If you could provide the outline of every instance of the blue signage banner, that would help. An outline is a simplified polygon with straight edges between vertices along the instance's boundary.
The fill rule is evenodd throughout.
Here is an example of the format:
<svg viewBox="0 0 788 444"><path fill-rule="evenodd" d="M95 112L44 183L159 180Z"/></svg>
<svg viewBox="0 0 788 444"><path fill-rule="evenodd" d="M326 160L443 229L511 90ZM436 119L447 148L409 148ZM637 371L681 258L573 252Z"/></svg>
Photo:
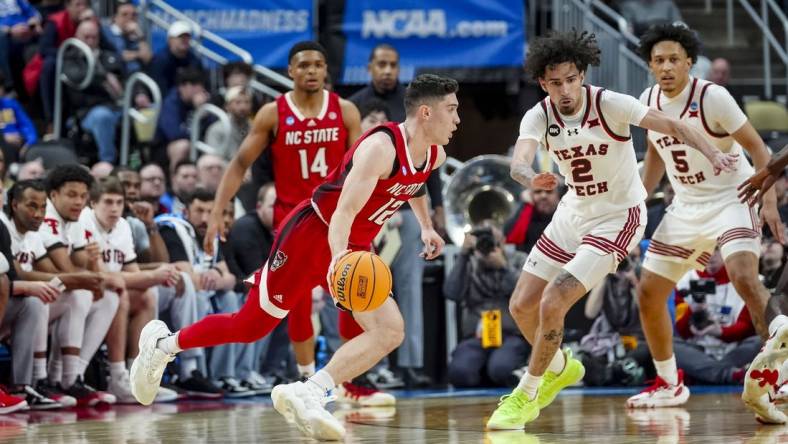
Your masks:
<svg viewBox="0 0 788 444"><path fill-rule="evenodd" d="M255 62L271 68L285 68L287 64L287 55L292 45L300 40L313 40L313 0L246 0L242 2L231 0L168 0L168 4L185 14L205 29L214 33L251 53ZM163 11L152 6L151 11L166 17L168 21L175 20ZM232 59L236 58L225 50L217 49L218 53Z"/></svg>
<svg viewBox="0 0 788 444"><path fill-rule="evenodd" d="M400 81L410 81L419 68L496 68L522 66L525 46L525 3L521 0L431 0L427 2L420 0L392 0L385 2L374 0L347 0L342 29L346 39L342 77L342 83L364 83L368 82L367 63L371 51L378 43L389 43L399 51L401 68Z"/></svg>

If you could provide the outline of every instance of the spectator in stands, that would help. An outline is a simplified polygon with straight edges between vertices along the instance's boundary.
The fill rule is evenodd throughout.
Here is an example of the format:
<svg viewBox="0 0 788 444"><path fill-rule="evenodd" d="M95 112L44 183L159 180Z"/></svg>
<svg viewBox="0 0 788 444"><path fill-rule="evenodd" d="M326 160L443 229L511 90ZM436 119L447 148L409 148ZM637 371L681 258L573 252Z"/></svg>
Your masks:
<svg viewBox="0 0 788 444"><path fill-rule="evenodd" d="M168 164L170 168L174 166L180 161L187 158L191 147L190 142L190 128L192 113L211 98L205 88L205 74L200 68L186 68L178 72L176 83L177 87L172 89L164 99L154 139L155 152L152 156L162 164Z"/></svg>
<svg viewBox="0 0 788 444"><path fill-rule="evenodd" d="M150 75L157 83L161 91L162 97L166 96L172 87L179 84L177 80L177 72L182 68L188 68L203 69L200 60L190 46L192 35L194 31L191 25L187 22L178 20L172 23L167 31L167 45L155 54L150 64Z"/></svg>
<svg viewBox="0 0 788 444"><path fill-rule="evenodd" d="M78 89L66 86L66 91L69 107L80 123L81 127L92 135L98 148L98 160L114 164L118 155L115 140L117 125L122 115L121 110L116 104L123 95L123 79L125 75L124 63L116 52L99 48L100 28L95 20L85 20L78 25L75 37L93 50L95 59L95 70L91 83L84 89ZM81 82L87 71L87 62L82 52L73 47L66 51L63 68L67 77L77 83Z"/></svg>
<svg viewBox="0 0 788 444"><path fill-rule="evenodd" d="M556 188L552 190L523 190L524 200L512 218L506 222L504 230L506 237L506 242L516 245L517 250L529 253L551 220L560 199L559 190Z"/></svg>
<svg viewBox="0 0 788 444"><path fill-rule="evenodd" d="M109 177L97 181L92 188L90 199L92 208L84 208L79 220L85 229L98 244L101 259L98 264L100 270L122 274L126 290L120 297L120 303L107 335L107 342L109 370L108 392L114 395L119 403L134 403L126 363L139 354L138 344L140 332L145 324L154 319L156 312L156 299L155 286L174 286L179 278L179 271L171 264L161 264L153 270L141 271L138 264L130 226L122 216L125 205L123 188L117 177ZM160 402L171 401L177 399L177 393L166 388L160 387L156 400Z"/></svg>
<svg viewBox="0 0 788 444"><path fill-rule="evenodd" d="M168 208L168 212L176 214L182 214L185 206L183 202L187 196L193 192L197 185L198 177L197 165L193 162L189 160L183 160L175 165L170 181L171 185L171 191L166 192L160 200L163 205Z"/></svg>
<svg viewBox="0 0 788 444"><path fill-rule="evenodd" d="M742 384L747 364L753 360L762 346L761 339L756 334L748 309L730 281L718 248L712 256L705 270L700 272L692 270L677 283L677 290L685 295L683 304L677 307L676 329L681 337L674 340L674 349L678 367L683 369L687 376L698 383L705 384Z"/></svg>
<svg viewBox="0 0 788 444"><path fill-rule="evenodd" d="M38 138L35 126L23 108L17 100L7 95L6 90L3 86L6 83L4 74L0 73L0 131L2 131L2 142L0 142L4 156L8 164L16 163L26 149L37 142Z"/></svg>
<svg viewBox="0 0 788 444"><path fill-rule="evenodd" d="M125 167L116 167L111 174L118 178L123 186L125 207L124 216L131 227L135 250L139 262L143 264L154 263L169 263L169 258L163 241L154 220L155 212L154 207L149 203L140 199L141 180L138 172Z"/></svg>
<svg viewBox="0 0 788 444"><path fill-rule="evenodd" d="M776 288L785 264L785 251L783 245L774 239L764 239L762 246L762 252L760 260L760 265L759 274L763 276L764 286L770 290Z"/></svg>
<svg viewBox="0 0 788 444"><path fill-rule="evenodd" d="M266 101L266 98L260 94L253 91L250 85L254 72L252 66L242 61L232 61L223 66L222 71L224 84L216 98L215 104L220 107L224 107L224 96L229 88L238 86L245 90L250 94L251 100L251 112L254 116Z"/></svg>
<svg viewBox="0 0 788 444"><path fill-rule="evenodd" d="M242 282L260 268L267 259L273 242L273 207L276 195L273 183L268 183L260 188L258 193L256 210L241 217L233 224L227 237L227 242L223 245L225 258L229 269L236 277L236 284L235 291L242 294L246 294L246 285ZM259 393L263 393L270 389L270 385L258 370L263 353L267 352L271 337L267 337L254 344L253 357L250 361L251 366L241 365L236 371L244 386ZM284 347L289 348L289 344L285 336L281 342Z"/></svg>
<svg viewBox="0 0 788 444"><path fill-rule="evenodd" d="M708 80L718 85L727 87L729 83L730 79L730 65L728 61L724 58L719 57L712 61L711 69L708 76L707 80Z"/></svg>
<svg viewBox="0 0 788 444"><path fill-rule="evenodd" d="M227 162L222 158L213 154L204 154L197 160L197 182L199 186L215 194L227 166Z"/></svg>
<svg viewBox="0 0 788 444"><path fill-rule="evenodd" d="M518 382L512 371L521 367L527 360L530 347L523 338L508 310L509 300L517 282L524 257L521 253L508 254L504 249L502 232L488 221L479 226L466 236L456 262L444 283L443 292L445 297L462 305L462 339L453 352L448 371L449 382L456 387L477 387L485 385L488 380L497 386L512 386ZM482 344L482 317L484 311L495 310L499 313L502 343L486 348Z"/></svg>
<svg viewBox="0 0 788 444"><path fill-rule="evenodd" d="M677 6L673 0L625 0L620 3L619 8L620 13L627 21L630 27L630 32L637 36L641 35L652 25L667 23L673 23L677 21L683 21L681 14Z"/></svg>
<svg viewBox="0 0 788 444"><path fill-rule="evenodd" d="M230 161L238 150L242 142L248 134L251 126L251 109L252 103L249 91L240 86L235 86L227 89L224 95L225 105L225 111L227 112L230 122L230 131L227 135L220 121L216 121L208 128L205 139L206 143L214 149L216 154L228 161Z"/></svg>
<svg viewBox="0 0 788 444"><path fill-rule="evenodd" d="M24 76L25 88L31 97L35 95L36 89L40 90L45 119L48 123L52 122L54 107L55 77L55 68L57 53L61 44L69 38L74 37L78 24L84 20L95 20L95 14L90 8L88 0L64 0L64 10L50 15L46 18L42 35L40 39L38 54L29 61L25 68ZM102 48L111 49L106 46Z"/></svg>
<svg viewBox="0 0 788 444"><path fill-rule="evenodd" d="M3 81L0 86L12 91L15 85L13 73L21 71L25 48L29 45L35 43L42 31L42 21L41 16L37 10L31 6L27 0L6 0L0 10L0 72L3 76Z"/></svg>
<svg viewBox="0 0 788 444"><path fill-rule="evenodd" d="M115 13L110 24L104 27L103 33L121 56L127 72L132 73L140 71L150 62L153 56L150 47L147 42L138 21L138 13L136 5L129 0L117 0L115 7Z"/></svg>
<svg viewBox="0 0 788 444"><path fill-rule="evenodd" d="M240 296L232 291L236 284L236 278L228 269L221 250L216 244L214 257L206 256L202 250L203 238L207 229L208 220L214 201L214 193L199 187L187 198L184 216L161 216L157 220L171 260L179 269L192 275L195 288L200 296L199 300L207 303L200 312L203 317L211 312L234 313L239 309ZM213 348L209 364L212 378L220 381L222 390L213 386L198 370L192 370L190 378L183 382L182 389L189 390L191 385L210 397L212 392L220 397L223 389L225 396L234 397L248 396L255 394L235 380L235 370L239 358L252 359L251 344L227 344Z"/></svg>
<svg viewBox="0 0 788 444"><path fill-rule="evenodd" d="M156 215L169 212L168 210L160 201L165 191L166 184L166 180L164 172L160 166L154 163L150 163L142 167L139 174L141 182L140 187L140 200L148 202L155 210Z"/></svg>
<svg viewBox="0 0 788 444"><path fill-rule="evenodd" d="M389 108L391 119L398 122L403 122L405 117L404 108L404 95L405 87L398 82L399 70L399 53L394 47L388 44L383 43L376 46L372 51L369 59L368 68L371 78L371 83L354 94L348 99L360 108L369 99L376 98L383 101Z"/></svg>
<svg viewBox="0 0 788 444"><path fill-rule="evenodd" d="M96 180L106 177L110 175L114 167L114 165L110 163L102 161L100 161L92 165L90 173Z"/></svg>
<svg viewBox="0 0 788 444"><path fill-rule="evenodd" d="M36 159L26 162L20 165L19 170L17 174L17 180L22 181L20 180L40 179L45 176L45 171L43 162L40 157Z"/></svg>
<svg viewBox="0 0 788 444"><path fill-rule="evenodd" d="M391 121L391 113L387 105L382 100L375 98L373 98L366 101L361 104L359 110L361 117L361 130L364 132L378 125Z"/></svg>

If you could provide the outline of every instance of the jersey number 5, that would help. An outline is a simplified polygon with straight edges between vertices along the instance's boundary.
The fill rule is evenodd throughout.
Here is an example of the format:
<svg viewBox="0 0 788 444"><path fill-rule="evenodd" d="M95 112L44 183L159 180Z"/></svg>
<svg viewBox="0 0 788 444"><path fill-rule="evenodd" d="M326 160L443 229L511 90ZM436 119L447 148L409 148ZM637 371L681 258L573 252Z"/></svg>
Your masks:
<svg viewBox="0 0 788 444"><path fill-rule="evenodd" d="M572 178L574 183L578 183L589 182L593 181L593 176L590 172L592 168L591 161L587 159L583 158L573 160L570 164L572 171Z"/></svg>
<svg viewBox="0 0 788 444"><path fill-rule="evenodd" d="M685 159L686 155L687 155L686 151L680 150L682 151L672 151L671 154L675 165L676 171L681 173L685 173L689 171L689 167L688 163Z"/></svg>
<svg viewBox="0 0 788 444"><path fill-rule="evenodd" d="M306 149L299 149L298 151L301 169L301 175L303 179L308 179L311 173L316 173L320 175L320 177L326 177L328 172L325 156L325 147L320 147L317 151L315 156L312 160L311 165L309 164L308 153Z"/></svg>

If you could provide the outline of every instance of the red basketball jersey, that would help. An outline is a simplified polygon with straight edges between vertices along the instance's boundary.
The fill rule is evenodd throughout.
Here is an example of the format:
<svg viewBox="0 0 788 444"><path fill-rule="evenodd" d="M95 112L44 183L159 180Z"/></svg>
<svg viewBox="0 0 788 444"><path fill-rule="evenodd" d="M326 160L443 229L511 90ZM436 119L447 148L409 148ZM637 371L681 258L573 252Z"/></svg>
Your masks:
<svg viewBox="0 0 788 444"><path fill-rule="evenodd" d="M379 179L369 199L358 213L352 225L349 241L351 245L366 247L370 244L382 226L407 200L411 199L426 181L437 159L438 153L438 146L431 146L428 152L425 164L419 169L414 166L407 148L403 126L394 122L390 122L369 130L357 140L351 149L345 154L341 167L334 169L322 185L316 188L312 196L312 204L321 219L328 224L337 205L344 181L352 167L353 154L363 140L375 132L384 131L392 138L397 153L391 177L387 179Z"/></svg>
<svg viewBox="0 0 788 444"><path fill-rule="evenodd" d="M331 171L341 164L347 145L347 130L344 124L338 95L323 90L323 106L317 117L307 119L295 105L289 92L277 98L278 120L278 127L275 139L270 147L277 198L275 206L280 208L283 216L304 199L308 199L315 187L323 182Z"/></svg>

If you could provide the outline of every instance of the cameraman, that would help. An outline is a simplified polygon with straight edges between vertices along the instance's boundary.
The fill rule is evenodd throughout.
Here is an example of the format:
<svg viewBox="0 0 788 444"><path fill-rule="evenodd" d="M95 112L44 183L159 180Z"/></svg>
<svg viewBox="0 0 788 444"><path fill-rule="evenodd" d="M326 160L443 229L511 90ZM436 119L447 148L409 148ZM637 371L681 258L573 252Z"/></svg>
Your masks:
<svg viewBox="0 0 788 444"><path fill-rule="evenodd" d="M744 302L731 283L718 248L711 257L705 270L700 272L692 270L677 283L678 294L684 296L684 303L677 304L676 317L676 329L681 337L674 340L674 349L678 367L682 368L687 376L696 382L706 384L738 384L742 383L747 363L754 359L762 344L761 340L755 333L754 326Z"/></svg>
<svg viewBox="0 0 788 444"><path fill-rule="evenodd" d="M462 340L453 352L448 371L449 382L456 387L473 387L492 384L499 386L512 386L518 382L512 371L523 366L531 349L522 337L508 310L509 299L515 287L525 256L520 252L507 253L503 247L503 235L499 229L486 221L466 236L456 262L444 284L443 290L445 297L458 303L463 307L461 330ZM482 341L482 313L489 310L498 310L496 328L500 328L501 343L484 348Z"/></svg>

